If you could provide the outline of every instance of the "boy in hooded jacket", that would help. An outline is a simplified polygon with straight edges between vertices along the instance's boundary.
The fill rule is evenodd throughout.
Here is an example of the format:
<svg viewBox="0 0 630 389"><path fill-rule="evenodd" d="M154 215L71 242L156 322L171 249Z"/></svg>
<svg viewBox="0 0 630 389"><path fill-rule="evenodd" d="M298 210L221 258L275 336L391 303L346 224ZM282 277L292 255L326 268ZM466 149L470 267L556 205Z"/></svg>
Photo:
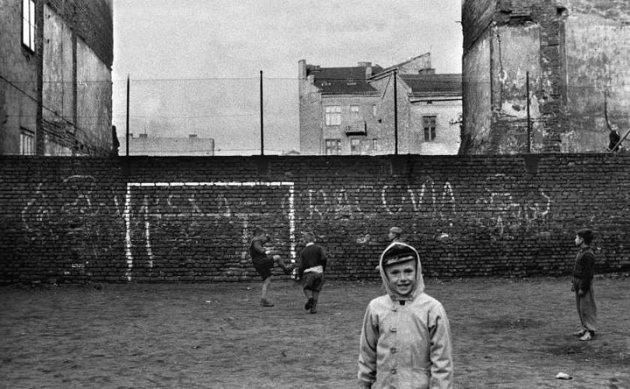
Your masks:
<svg viewBox="0 0 630 389"><path fill-rule="evenodd" d="M388 294L374 299L369 303L364 318L360 341L358 378L361 388L449 388L453 388L453 368L449 321L441 303L424 292L424 283L421 272L421 264L417 251L409 245L401 242L393 242L383 252L379 261L381 278Z"/></svg>

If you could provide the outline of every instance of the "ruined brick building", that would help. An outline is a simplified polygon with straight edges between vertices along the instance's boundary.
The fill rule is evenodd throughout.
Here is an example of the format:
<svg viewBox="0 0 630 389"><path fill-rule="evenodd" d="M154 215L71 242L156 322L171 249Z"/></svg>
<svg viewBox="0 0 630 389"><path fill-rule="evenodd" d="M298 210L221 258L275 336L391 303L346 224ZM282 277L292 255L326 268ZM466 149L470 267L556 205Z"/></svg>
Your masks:
<svg viewBox="0 0 630 389"><path fill-rule="evenodd" d="M41 155L52 156L75 155L103 156L111 153L113 144L112 123L112 90L111 71L113 60L113 9L111 0L0 0L0 12L2 18L0 32L0 155Z"/></svg>
<svg viewBox="0 0 630 389"><path fill-rule="evenodd" d="M506 154L530 152L607 152L610 127L617 126L622 137L630 130L630 9L630 2L623 0L464 0L462 4L462 22L464 38L463 67L463 127L460 154ZM529 105L528 97L527 75L529 78Z"/></svg>
<svg viewBox="0 0 630 389"><path fill-rule="evenodd" d="M433 155L456 154L459 148L460 130L458 119L462 111L461 74L436 74L431 65L430 52L386 68L367 62L360 62L354 67L325 67L307 64L305 60L299 62L299 86L300 154L305 155L378 155L395 153Z"/></svg>

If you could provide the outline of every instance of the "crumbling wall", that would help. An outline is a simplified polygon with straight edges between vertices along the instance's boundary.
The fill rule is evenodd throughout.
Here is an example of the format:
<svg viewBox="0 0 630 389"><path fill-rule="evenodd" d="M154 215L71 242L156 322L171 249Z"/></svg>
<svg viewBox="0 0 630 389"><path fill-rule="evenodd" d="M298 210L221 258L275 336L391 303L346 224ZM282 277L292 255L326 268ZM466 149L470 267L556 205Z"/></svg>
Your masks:
<svg viewBox="0 0 630 389"><path fill-rule="evenodd" d="M557 1L527 0L520 1L500 0L482 2L464 1L463 7L464 53L464 81L473 83L486 78L485 70L489 70L491 96L479 95L480 88L464 87L464 131L460 154L498 154L521 153L529 149L533 152L604 152L608 142L608 127L604 119L604 97L607 103L611 121L622 129L629 124L627 108L630 103L630 60L626 54L630 51L630 3L623 1L597 1L575 0ZM530 136L527 136L527 121L524 116L527 103L525 75L529 71ZM489 127L479 118L484 116L476 110L488 110L489 105L492 117ZM489 69L479 64L487 58L478 54L484 50L489 45Z"/></svg>
<svg viewBox="0 0 630 389"><path fill-rule="evenodd" d="M571 12L566 21L566 52L568 129L564 135L563 152L602 152L608 144L608 124L617 126L623 137L630 129L630 55L630 3L610 1L606 2L594 2L574 1L570 8ZM608 110L609 123L605 119L605 109Z"/></svg>

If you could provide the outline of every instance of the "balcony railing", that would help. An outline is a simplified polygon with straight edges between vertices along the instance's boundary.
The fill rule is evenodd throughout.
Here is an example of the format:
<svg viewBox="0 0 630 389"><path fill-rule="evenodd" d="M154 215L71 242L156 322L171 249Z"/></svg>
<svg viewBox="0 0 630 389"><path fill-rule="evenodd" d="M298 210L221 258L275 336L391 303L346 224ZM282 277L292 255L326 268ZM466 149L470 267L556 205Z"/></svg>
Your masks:
<svg viewBox="0 0 630 389"><path fill-rule="evenodd" d="M345 132L346 136L361 135L367 135L367 125L365 121L358 121L351 124L345 126Z"/></svg>

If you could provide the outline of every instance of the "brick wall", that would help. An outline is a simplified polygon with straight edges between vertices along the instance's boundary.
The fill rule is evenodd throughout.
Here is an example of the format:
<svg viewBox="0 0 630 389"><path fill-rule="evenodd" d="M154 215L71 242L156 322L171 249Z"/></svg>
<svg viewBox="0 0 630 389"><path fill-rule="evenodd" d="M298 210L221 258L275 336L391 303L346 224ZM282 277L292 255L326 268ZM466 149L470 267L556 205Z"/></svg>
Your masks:
<svg viewBox="0 0 630 389"><path fill-rule="evenodd" d="M289 157L184 157L162 158L138 157L104 159L61 157L0 157L0 283L46 280L77 282L213 282L258 280L247 254L252 227L260 225L268 228L273 239L269 249L288 258L300 251L299 232L312 228L330 257L329 278L334 279L362 279L379 277L374 268L386 243L387 229L394 224L403 228L405 239L421 252L425 274L430 277L448 277L564 275L570 273L575 253L574 232L585 225L596 230L597 272L613 271L630 268L629 229L627 214L630 209L630 158L616 155L552 154L547 155L486 157L478 156Z"/></svg>

